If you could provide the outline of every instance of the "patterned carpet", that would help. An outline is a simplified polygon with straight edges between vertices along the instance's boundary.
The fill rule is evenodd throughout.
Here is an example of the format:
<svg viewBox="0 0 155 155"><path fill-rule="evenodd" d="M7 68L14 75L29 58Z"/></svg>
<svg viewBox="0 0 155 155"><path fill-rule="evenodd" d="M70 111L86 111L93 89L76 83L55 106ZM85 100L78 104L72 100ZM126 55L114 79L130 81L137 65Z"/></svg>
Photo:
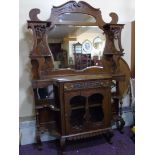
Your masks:
<svg viewBox="0 0 155 155"><path fill-rule="evenodd" d="M129 128L127 126L124 130L124 134L119 133L118 131L114 131L114 135L112 139L113 144L109 144L106 142L104 137L97 137L84 140L74 141L68 142L66 146L66 155L134 155L135 153L135 146L134 142L130 139L131 133ZM19 155L58 155L59 153L59 145L57 145L57 142L52 142L44 142L43 145L43 150L41 151L37 150L34 144L32 145L28 145L20 146L20 151Z"/></svg>

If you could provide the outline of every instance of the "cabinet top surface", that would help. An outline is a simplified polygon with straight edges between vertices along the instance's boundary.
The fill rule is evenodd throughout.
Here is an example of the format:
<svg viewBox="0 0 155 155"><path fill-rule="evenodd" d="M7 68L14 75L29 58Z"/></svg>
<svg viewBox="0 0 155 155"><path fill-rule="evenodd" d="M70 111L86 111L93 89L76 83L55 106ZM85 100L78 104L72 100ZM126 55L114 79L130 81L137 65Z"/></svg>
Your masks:
<svg viewBox="0 0 155 155"><path fill-rule="evenodd" d="M113 78L109 75L105 75L101 74L103 75L77 75L71 76L57 77L52 78L52 80L60 82L69 82L79 81L94 80L105 79L109 79Z"/></svg>

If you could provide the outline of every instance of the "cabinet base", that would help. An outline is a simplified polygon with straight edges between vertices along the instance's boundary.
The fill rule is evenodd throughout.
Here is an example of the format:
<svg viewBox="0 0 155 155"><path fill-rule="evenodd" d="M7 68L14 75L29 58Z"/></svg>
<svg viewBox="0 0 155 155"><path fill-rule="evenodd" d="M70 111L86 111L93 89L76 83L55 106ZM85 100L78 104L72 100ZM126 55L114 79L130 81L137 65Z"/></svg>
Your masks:
<svg viewBox="0 0 155 155"><path fill-rule="evenodd" d="M87 138L92 137L99 135L105 135L105 137L108 143L111 144L112 144L111 140L114 134L113 133L111 129L112 128L108 128L104 129L99 129L94 131L90 131L76 134L74 134L63 136L60 138L61 155L65 155L65 144L66 140L75 140Z"/></svg>

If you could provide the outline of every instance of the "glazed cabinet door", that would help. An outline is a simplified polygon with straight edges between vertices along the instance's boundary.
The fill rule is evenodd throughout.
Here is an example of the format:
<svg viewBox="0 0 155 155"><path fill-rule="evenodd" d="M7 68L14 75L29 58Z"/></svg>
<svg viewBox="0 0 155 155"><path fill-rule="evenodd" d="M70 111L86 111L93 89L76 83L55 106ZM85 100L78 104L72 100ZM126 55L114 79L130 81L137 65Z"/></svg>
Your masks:
<svg viewBox="0 0 155 155"><path fill-rule="evenodd" d="M110 94L110 90L106 88L99 88L97 89L87 89L76 91L74 91L68 92L64 94L65 108L65 116L66 132L67 134L71 134L76 133L88 131L110 127L111 121L111 109Z"/></svg>
<svg viewBox="0 0 155 155"><path fill-rule="evenodd" d="M89 115L85 118L87 118L86 122L88 122L89 130L101 129L109 127L111 122L110 123L111 118L110 116L111 112L110 111L111 107L110 98L109 93L110 95L108 88L99 88L95 89L90 89L82 92L83 95L86 96L87 100L85 110L86 108L86 115Z"/></svg>
<svg viewBox="0 0 155 155"><path fill-rule="evenodd" d="M71 91L73 92L68 92L64 94L65 108L65 118L66 130L66 134L76 133L76 131L80 132L80 131L84 130L84 125L83 127L84 123L83 121L84 119L85 110L86 98L83 96L81 96L81 92L79 91Z"/></svg>

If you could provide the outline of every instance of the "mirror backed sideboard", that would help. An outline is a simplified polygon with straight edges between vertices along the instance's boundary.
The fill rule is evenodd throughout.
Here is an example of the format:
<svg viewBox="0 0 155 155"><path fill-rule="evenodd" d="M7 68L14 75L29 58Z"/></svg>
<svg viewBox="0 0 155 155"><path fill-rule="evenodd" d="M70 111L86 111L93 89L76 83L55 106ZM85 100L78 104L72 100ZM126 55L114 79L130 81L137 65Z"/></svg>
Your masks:
<svg viewBox="0 0 155 155"><path fill-rule="evenodd" d="M29 13L30 20L27 21L29 30L30 28L33 33L34 44L31 52L30 53L30 59L32 67L32 86L34 94L36 118L36 142L39 149L42 149L41 133L47 131L53 136L60 139L61 153L65 154L64 146L66 140L70 140L91 137L102 134L104 134L108 142L111 143L112 135L113 137L111 123L115 121L117 128L122 133L125 123L122 117L122 113L121 109L122 105L122 99L127 93L130 76L130 70L126 62L122 57L124 55L122 46L121 45L121 32L124 26L123 24L117 24L118 20L117 14L111 13L111 22L106 23L102 18L100 9L96 9L89 4L83 1L78 2L70 1L59 6L52 6L51 13L49 19L45 21L40 20L37 16L41 11L38 9L32 9Z"/></svg>

